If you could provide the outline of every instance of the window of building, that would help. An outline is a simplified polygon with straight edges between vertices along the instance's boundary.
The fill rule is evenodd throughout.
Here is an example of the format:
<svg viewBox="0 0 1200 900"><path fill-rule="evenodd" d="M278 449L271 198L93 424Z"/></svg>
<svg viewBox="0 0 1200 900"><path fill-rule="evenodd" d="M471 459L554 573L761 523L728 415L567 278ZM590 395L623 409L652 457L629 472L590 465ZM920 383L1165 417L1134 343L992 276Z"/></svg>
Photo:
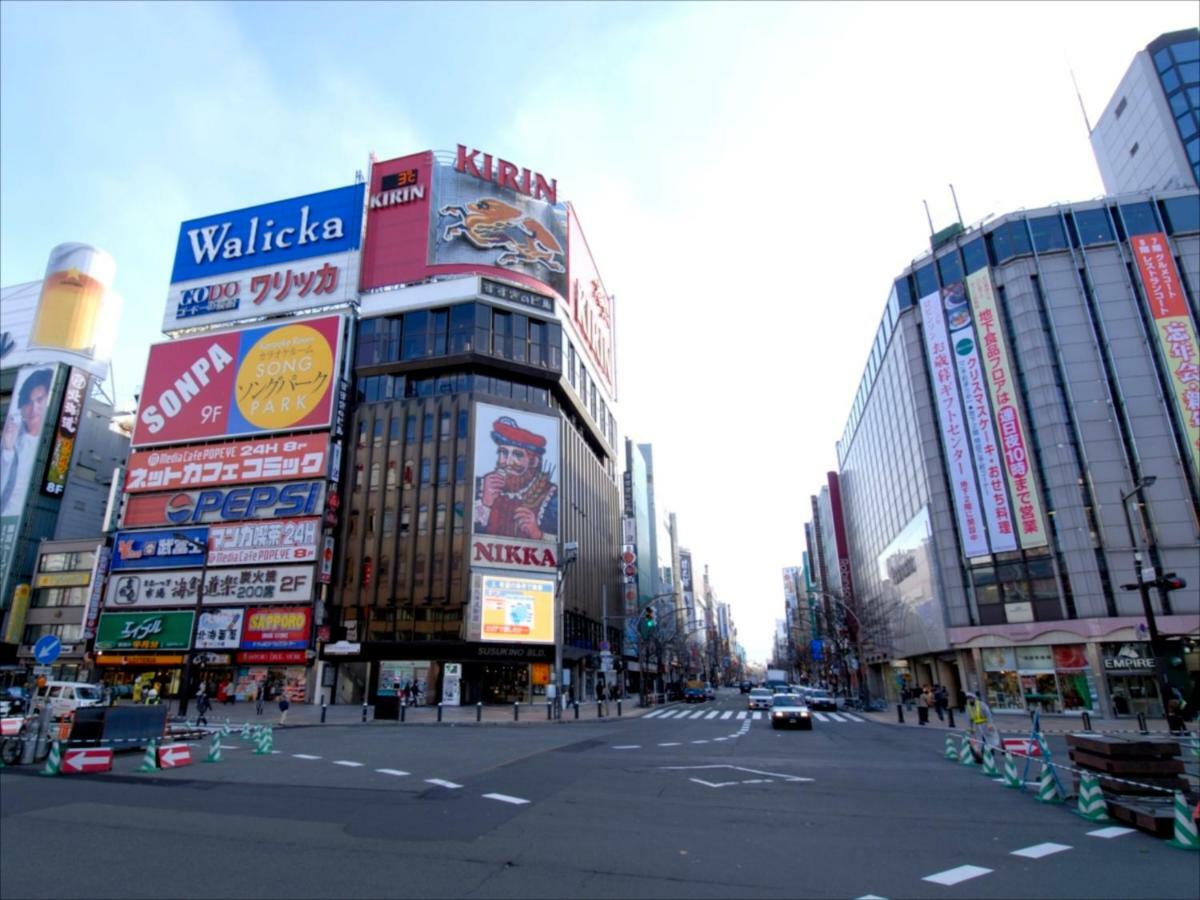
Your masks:
<svg viewBox="0 0 1200 900"><path fill-rule="evenodd" d="M461 454L455 458L455 481L461 481L465 479L465 456Z"/></svg>
<svg viewBox="0 0 1200 900"><path fill-rule="evenodd" d="M405 433L406 443L411 444L415 443L417 439L417 419L415 414L410 414L406 416L405 425Z"/></svg>
<svg viewBox="0 0 1200 900"><path fill-rule="evenodd" d="M389 493L398 487L398 473L397 464L395 460L388 461L385 478L385 488Z"/></svg>
<svg viewBox="0 0 1200 900"><path fill-rule="evenodd" d="M1122 97L1114 111L1114 115L1116 118L1120 118L1127 106L1126 98Z"/></svg>
<svg viewBox="0 0 1200 900"><path fill-rule="evenodd" d="M404 313L403 328L403 338L401 344L401 360L411 360L422 359L428 355L427 346L429 327L429 310L416 310Z"/></svg>
<svg viewBox="0 0 1200 900"><path fill-rule="evenodd" d="M512 330L512 349L510 358L519 362L526 362L528 358L528 317L522 314L514 313L511 318Z"/></svg>
<svg viewBox="0 0 1200 900"><path fill-rule="evenodd" d="M474 304L475 339L474 352L488 354L491 349L491 333L492 307L482 303Z"/></svg>
<svg viewBox="0 0 1200 900"><path fill-rule="evenodd" d="M1184 84L1194 84L1200 81L1200 62L1178 63L1177 68L1180 78Z"/></svg>
<svg viewBox="0 0 1200 900"><path fill-rule="evenodd" d="M33 599L31 604L32 608L44 608L82 606L88 604L91 588L87 586L76 586L74 587L40 589L34 592Z"/></svg>
<svg viewBox="0 0 1200 900"><path fill-rule="evenodd" d="M438 503L435 508L435 533L441 534L445 532L446 516L446 503Z"/></svg>
<svg viewBox="0 0 1200 900"><path fill-rule="evenodd" d="M379 462L373 462L370 467L368 491L377 491L380 486L381 467Z"/></svg>
<svg viewBox="0 0 1200 900"><path fill-rule="evenodd" d="M1084 246L1090 246L1112 242L1114 237L1108 212L1105 208L1084 210L1075 210L1072 216L1080 244Z"/></svg>
<svg viewBox="0 0 1200 900"><path fill-rule="evenodd" d="M1168 94L1178 88L1180 84L1178 75L1174 69L1169 69L1161 74L1161 80L1164 90Z"/></svg>
<svg viewBox="0 0 1200 900"><path fill-rule="evenodd" d="M1067 249L1068 245L1061 218L1057 214L1029 219L1029 226L1035 249L1039 252L1047 252Z"/></svg>
<svg viewBox="0 0 1200 900"><path fill-rule="evenodd" d="M435 422L434 414L427 414L423 417L422 428L422 437L425 442L431 441L433 437Z"/></svg>
<svg viewBox="0 0 1200 900"><path fill-rule="evenodd" d="M1185 140L1189 138L1197 132L1196 118L1193 113L1189 112L1184 114L1177 119L1177 124L1181 137Z"/></svg>
<svg viewBox="0 0 1200 900"><path fill-rule="evenodd" d="M432 467L432 461L428 458L422 458L420 464L420 485L427 485L430 483Z"/></svg>
<svg viewBox="0 0 1200 900"><path fill-rule="evenodd" d="M1147 201L1119 206L1126 236L1132 236L1160 231L1159 226L1152 204Z"/></svg>
<svg viewBox="0 0 1200 900"><path fill-rule="evenodd" d="M95 559L94 551L81 551L44 554L40 559L39 570L44 572L65 571L89 571L93 568Z"/></svg>
<svg viewBox="0 0 1200 900"><path fill-rule="evenodd" d="M1194 195L1183 197L1179 197L1161 201L1161 207L1164 219L1169 233L1173 235L1183 233L1200 231L1200 197Z"/></svg>
<svg viewBox="0 0 1200 900"><path fill-rule="evenodd" d="M417 530L418 534L423 534L427 532L428 528L428 504L420 504L418 508L418 515Z"/></svg>
<svg viewBox="0 0 1200 900"><path fill-rule="evenodd" d="M501 310L492 309L492 354L506 358L512 358L512 314Z"/></svg>
<svg viewBox="0 0 1200 900"><path fill-rule="evenodd" d="M573 345L568 339L567 346L567 357L568 379L571 385L575 387L577 383L576 364L576 353Z"/></svg>
<svg viewBox="0 0 1200 900"><path fill-rule="evenodd" d="M454 306L449 310L450 328L450 335L448 352L452 354L468 352L472 350L472 341L475 325L475 304L468 303Z"/></svg>
<svg viewBox="0 0 1200 900"><path fill-rule="evenodd" d="M919 296L923 297L938 290L936 275L933 264L931 263L918 270L915 274L915 278Z"/></svg>
<svg viewBox="0 0 1200 900"><path fill-rule="evenodd" d="M956 249L936 260L942 284L947 285L962 280L963 276L962 266Z"/></svg>
<svg viewBox="0 0 1200 900"><path fill-rule="evenodd" d="M449 465L447 456L442 456L438 458L437 469L437 480L439 484L447 483L449 479Z"/></svg>
<svg viewBox="0 0 1200 900"><path fill-rule="evenodd" d="M962 251L966 273L970 274L987 266L987 255L984 241L981 237L964 245Z"/></svg>
<svg viewBox="0 0 1200 900"><path fill-rule="evenodd" d="M382 520L382 533L385 537L390 535L394 532L396 512L394 508L389 506L385 508Z"/></svg>
<svg viewBox="0 0 1200 900"><path fill-rule="evenodd" d="M406 535L410 532L411 518L411 509L409 506L405 506L401 509L399 530L401 535Z"/></svg>
<svg viewBox="0 0 1200 900"><path fill-rule="evenodd" d="M460 438L467 438L469 424L468 411L464 409L458 411L457 418L457 436Z"/></svg>
<svg viewBox="0 0 1200 900"><path fill-rule="evenodd" d="M1175 60L1180 63L1195 61L1200 61L1200 39L1195 39L1172 44L1171 49Z"/></svg>
<svg viewBox="0 0 1200 900"><path fill-rule="evenodd" d="M985 236L990 247L993 264L1000 264L1014 257L1031 252L1031 247L1024 220L1016 220L1002 224Z"/></svg>
<svg viewBox="0 0 1200 900"><path fill-rule="evenodd" d="M429 326L429 354L441 356L446 354L449 325L449 309L439 309L430 311Z"/></svg>
<svg viewBox="0 0 1200 900"><path fill-rule="evenodd" d="M406 460L404 464L403 479L403 486L406 488L410 488L413 486L415 474L415 468L412 460Z"/></svg>

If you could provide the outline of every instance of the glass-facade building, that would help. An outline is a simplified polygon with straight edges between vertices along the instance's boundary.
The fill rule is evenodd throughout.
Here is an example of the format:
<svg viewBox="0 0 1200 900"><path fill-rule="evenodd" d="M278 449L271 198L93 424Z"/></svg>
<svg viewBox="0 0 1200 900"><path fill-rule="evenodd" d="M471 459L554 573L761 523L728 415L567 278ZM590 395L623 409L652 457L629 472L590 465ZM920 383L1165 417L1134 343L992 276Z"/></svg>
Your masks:
<svg viewBox="0 0 1200 900"><path fill-rule="evenodd" d="M1184 190L1130 195L1010 214L952 235L904 271L893 286L838 451L842 500L871 693L893 695L901 684L943 683L953 691L983 689L995 710L1090 711L1093 715L1162 714L1139 593L1121 587L1135 581L1134 549L1159 573L1175 572L1188 582L1185 590L1152 592L1158 627L1171 646L1168 676L1183 693L1195 695L1200 669L1200 444L1200 362L1195 337L1200 310L1200 192ZM826 580L838 578L824 490L815 504L809 551L823 557ZM1154 482L1124 509L1122 497L1152 475Z"/></svg>

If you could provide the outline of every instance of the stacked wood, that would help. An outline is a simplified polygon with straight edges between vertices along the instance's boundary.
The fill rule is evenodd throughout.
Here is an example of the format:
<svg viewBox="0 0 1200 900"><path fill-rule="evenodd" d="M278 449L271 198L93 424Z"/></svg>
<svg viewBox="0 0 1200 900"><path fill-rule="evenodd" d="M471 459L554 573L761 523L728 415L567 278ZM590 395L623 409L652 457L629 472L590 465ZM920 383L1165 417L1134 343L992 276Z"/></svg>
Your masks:
<svg viewBox="0 0 1200 900"><path fill-rule="evenodd" d="M1145 736L1133 738L1120 736L1085 733L1066 735L1073 767L1095 773L1104 792L1109 814L1140 829L1167 838L1173 833L1173 791L1189 792L1189 785L1183 776L1184 768L1178 740ZM1079 775L1073 773L1076 791L1079 783Z"/></svg>

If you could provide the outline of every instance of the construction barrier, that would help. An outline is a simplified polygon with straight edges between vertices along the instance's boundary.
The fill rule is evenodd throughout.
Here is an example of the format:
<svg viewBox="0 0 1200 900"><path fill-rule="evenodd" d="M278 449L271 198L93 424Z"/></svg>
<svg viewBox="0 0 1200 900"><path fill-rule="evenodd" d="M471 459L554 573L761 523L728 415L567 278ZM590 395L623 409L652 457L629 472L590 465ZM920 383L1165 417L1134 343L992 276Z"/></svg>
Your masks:
<svg viewBox="0 0 1200 900"><path fill-rule="evenodd" d="M1198 836L1196 821L1189 812L1183 793L1176 791L1174 797L1174 838L1166 842L1170 845L1179 849L1193 851L1200 851L1200 836Z"/></svg>
<svg viewBox="0 0 1200 900"><path fill-rule="evenodd" d="M945 743L944 755L946 759L953 760L957 760L959 754L955 745L954 736L951 734L946 734Z"/></svg>
<svg viewBox="0 0 1200 900"><path fill-rule="evenodd" d="M70 748L65 751L60 771L65 774L97 773L111 771L113 766L113 752L111 748L95 748Z"/></svg>
<svg viewBox="0 0 1200 900"><path fill-rule="evenodd" d="M1042 769L1039 781L1038 791L1035 798L1038 802L1050 804L1059 804L1064 802L1059 793L1050 763L1043 761Z"/></svg>
<svg viewBox="0 0 1200 900"><path fill-rule="evenodd" d="M222 758L221 731L212 733L209 750L205 760L206 763L211 763L220 762Z"/></svg>
<svg viewBox="0 0 1200 900"><path fill-rule="evenodd" d="M56 740L51 745L47 760L43 768L39 774L45 776L54 776L58 775L61 769L61 757L60 742Z"/></svg>
<svg viewBox="0 0 1200 900"><path fill-rule="evenodd" d="M1022 779L1018 774L1016 770L1016 765L1010 752L1006 751L1004 755L1005 760L1004 765L1004 786L1008 788L1023 789L1024 785Z"/></svg>
<svg viewBox="0 0 1200 900"><path fill-rule="evenodd" d="M157 748L158 742L152 739L146 746L141 764L137 771L140 772L146 772L157 771L158 767L157 760Z"/></svg>
<svg viewBox="0 0 1200 900"><path fill-rule="evenodd" d="M1080 816L1092 822L1100 822L1109 821L1106 804L1098 779L1091 772L1085 771L1080 776L1079 791L1077 805L1077 811Z"/></svg>
<svg viewBox="0 0 1200 900"><path fill-rule="evenodd" d="M981 769L982 774L988 777L994 778L999 777L999 773L996 767L995 762L994 755L990 746L985 743L982 752L983 761Z"/></svg>
<svg viewBox="0 0 1200 900"><path fill-rule="evenodd" d="M191 750L189 745L180 743L160 745L157 752L158 768L164 769L181 767L192 764Z"/></svg>

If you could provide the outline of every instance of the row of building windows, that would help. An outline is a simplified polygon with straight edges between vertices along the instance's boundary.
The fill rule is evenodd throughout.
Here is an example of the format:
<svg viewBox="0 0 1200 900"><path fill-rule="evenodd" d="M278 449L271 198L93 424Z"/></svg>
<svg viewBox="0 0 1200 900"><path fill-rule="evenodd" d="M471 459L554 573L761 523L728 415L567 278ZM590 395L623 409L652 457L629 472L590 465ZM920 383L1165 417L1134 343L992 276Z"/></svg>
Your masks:
<svg viewBox="0 0 1200 900"><path fill-rule="evenodd" d="M95 551L79 551L77 552L70 552L48 553L41 556L38 566L38 570L44 572L79 571L91 571L95 562Z"/></svg>
<svg viewBox="0 0 1200 900"><path fill-rule="evenodd" d="M91 587L87 586L77 586L75 587L45 588L35 591L31 606L35 608L44 608L78 606L83 607L89 602Z"/></svg>
<svg viewBox="0 0 1200 900"><path fill-rule="evenodd" d="M411 377L401 374L387 374L362 377L357 380L357 398L359 403L375 403L412 398L422 398L472 392L550 407L550 394L549 389L510 380L468 371L424 377Z"/></svg>
<svg viewBox="0 0 1200 900"><path fill-rule="evenodd" d="M1156 51L1154 55L1155 66L1191 166L1196 182L1200 184L1200 107L1200 39L1190 39L1171 44Z"/></svg>
<svg viewBox="0 0 1200 900"><path fill-rule="evenodd" d="M466 353L477 353L561 372L562 333L560 324L479 303L470 302L447 307L414 310L393 316L363 319L359 322L356 364L362 366L421 360Z"/></svg>

